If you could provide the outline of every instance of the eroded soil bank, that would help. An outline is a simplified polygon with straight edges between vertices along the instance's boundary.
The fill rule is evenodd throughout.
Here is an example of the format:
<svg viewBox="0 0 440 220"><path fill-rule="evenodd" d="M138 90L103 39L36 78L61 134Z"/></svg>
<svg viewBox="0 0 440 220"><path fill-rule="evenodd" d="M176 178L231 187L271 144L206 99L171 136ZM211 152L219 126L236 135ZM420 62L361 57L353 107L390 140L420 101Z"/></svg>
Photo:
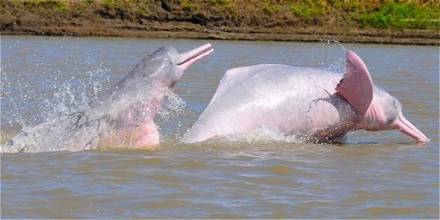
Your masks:
<svg viewBox="0 0 440 220"><path fill-rule="evenodd" d="M240 40L314 41L323 41L332 40L355 43L377 43L439 45L440 39L438 13L439 3L435 1L422 3L395 3L389 0L382 4L375 1L363 1L359 3L348 1L344 2L324 1L252 1L242 0L180 1L151 0L147 1L129 0L78 1L40 0L21 1L17 0L5 0L0 2L0 34L20 34L82 36L116 36L127 37L217 39Z"/></svg>

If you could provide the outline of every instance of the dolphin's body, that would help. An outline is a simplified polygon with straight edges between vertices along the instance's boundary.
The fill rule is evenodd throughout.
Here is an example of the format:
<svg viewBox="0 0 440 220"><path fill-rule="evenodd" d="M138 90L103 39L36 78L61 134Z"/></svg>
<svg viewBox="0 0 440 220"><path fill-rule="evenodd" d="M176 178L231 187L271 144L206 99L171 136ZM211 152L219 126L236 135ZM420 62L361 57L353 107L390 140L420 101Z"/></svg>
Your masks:
<svg viewBox="0 0 440 220"><path fill-rule="evenodd" d="M217 89L210 103L190 130L185 134L183 142L188 143L200 142L216 137L240 135L245 135L260 129L269 129L277 131L285 135L292 135L301 140L314 142L338 140L351 130L363 129L370 130L398 129L419 141L428 141L425 135L403 117L400 104L396 99L383 90L373 84L371 77L365 64L355 53L350 51L347 55L347 67L344 75L320 69L273 64L266 64L235 68L227 71L221 80Z"/></svg>
<svg viewBox="0 0 440 220"><path fill-rule="evenodd" d="M172 89L187 68L193 63L206 56L213 51L210 44L206 44L188 52L179 55L173 47L163 47L142 59L140 63L110 91L91 103L89 108L74 114L67 115L47 121L29 129L23 130L2 147L2 152L33 152L58 150L78 151L103 147L150 148L159 144L159 136L158 129L154 122L155 115L160 109L167 92Z"/></svg>

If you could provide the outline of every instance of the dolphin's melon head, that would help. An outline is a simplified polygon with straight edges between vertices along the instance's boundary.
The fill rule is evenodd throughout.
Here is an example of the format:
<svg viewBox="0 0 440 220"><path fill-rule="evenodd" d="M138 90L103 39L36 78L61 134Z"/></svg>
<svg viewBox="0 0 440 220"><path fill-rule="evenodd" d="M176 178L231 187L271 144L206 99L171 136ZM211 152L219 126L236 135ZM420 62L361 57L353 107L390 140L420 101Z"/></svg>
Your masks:
<svg viewBox="0 0 440 220"><path fill-rule="evenodd" d="M410 122L405 118L402 112L402 106L400 102L394 97L387 92L375 86L374 91L373 99L367 111L362 120L361 125L364 129L371 131L385 130L394 129L398 130L407 135L421 142L425 142L430 140Z"/></svg>
<svg viewBox="0 0 440 220"><path fill-rule="evenodd" d="M156 82L169 87L173 87L175 83L179 80L182 74L177 67L177 61L179 54L176 49L172 47L166 46L167 47L162 47L155 51L148 57L150 65L155 67L149 71L147 71L151 73L148 76L149 79L154 78ZM145 72L142 78L145 78L145 75L149 73Z"/></svg>
<svg viewBox="0 0 440 220"><path fill-rule="evenodd" d="M403 116L401 104L398 100L385 91L376 86L374 86L372 78L365 63L357 54L352 51L347 51L346 56L347 63L345 73L343 77L336 87L337 94L343 97L348 101L357 112L361 116L358 127L370 131L374 131L396 129L421 142L426 142L430 140L410 122Z"/></svg>
<svg viewBox="0 0 440 220"><path fill-rule="evenodd" d="M153 78L157 81L164 85L169 87L173 87L178 81L181 77L184 71L197 61L210 54L213 50L210 43L204 45L184 53L179 53L175 48L167 46L158 49L145 59L140 65L145 62L143 70L139 75L139 77L149 79Z"/></svg>

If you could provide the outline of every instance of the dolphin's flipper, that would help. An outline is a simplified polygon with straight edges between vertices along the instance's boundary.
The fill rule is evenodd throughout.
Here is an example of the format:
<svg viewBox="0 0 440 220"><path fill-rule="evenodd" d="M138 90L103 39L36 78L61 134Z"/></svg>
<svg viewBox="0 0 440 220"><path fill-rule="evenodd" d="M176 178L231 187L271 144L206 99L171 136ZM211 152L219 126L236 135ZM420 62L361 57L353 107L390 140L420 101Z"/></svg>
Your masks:
<svg viewBox="0 0 440 220"><path fill-rule="evenodd" d="M343 96L361 115L365 114L371 103L373 98L373 83L371 77L367 68L365 64L359 56L352 51L348 51L346 55L347 64L346 65L346 71L343 77L336 87L337 94Z"/></svg>

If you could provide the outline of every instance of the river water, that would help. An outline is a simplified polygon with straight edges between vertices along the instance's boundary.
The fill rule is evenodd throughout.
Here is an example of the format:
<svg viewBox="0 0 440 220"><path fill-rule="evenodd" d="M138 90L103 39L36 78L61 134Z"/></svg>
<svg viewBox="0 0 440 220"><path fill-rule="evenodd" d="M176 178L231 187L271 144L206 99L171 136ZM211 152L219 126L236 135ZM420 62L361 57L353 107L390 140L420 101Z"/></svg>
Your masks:
<svg viewBox="0 0 440 220"><path fill-rule="evenodd" d="M342 144L302 144L278 137L263 140L253 136L241 141L222 140L194 145L185 145L178 143L181 137L207 105L223 73L229 68L260 63L277 63L327 68L337 71L344 70L344 51L339 44L318 43L211 41L216 50L209 58L191 67L177 84L175 94L157 119L161 128L162 144L158 150L107 150L68 152L43 152L32 154L1 154L1 216L9 218L134 218L161 217L184 218L355 218L439 218L439 48L431 46L370 45L344 44L345 48L353 50L363 58L373 76L374 81L401 101L405 116L432 140L427 144L418 144L397 131L366 132L362 131L349 133ZM31 126L41 122L51 115L68 112L90 101L96 94L109 88L128 73L141 58L163 45L173 46L180 51L188 50L207 42L198 40L106 38L75 38L20 36L1 36L1 128L3 141L11 137L23 126Z"/></svg>

